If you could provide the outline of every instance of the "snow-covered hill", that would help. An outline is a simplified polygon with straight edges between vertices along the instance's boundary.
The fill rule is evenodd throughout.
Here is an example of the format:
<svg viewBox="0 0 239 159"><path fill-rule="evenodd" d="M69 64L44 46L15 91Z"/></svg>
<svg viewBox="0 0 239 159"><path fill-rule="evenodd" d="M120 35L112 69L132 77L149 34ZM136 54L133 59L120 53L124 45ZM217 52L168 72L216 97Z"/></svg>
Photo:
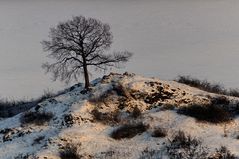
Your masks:
<svg viewBox="0 0 239 159"><path fill-rule="evenodd" d="M63 94L53 98L48 99L28 111L0 121L0 159L28 158L53 159L63 158L72 150L78 154L79 158L165 158L169 158L169 148L172 143L173 136L180 130L186 134L201 141L200 147L207 149L208 156L212 156L221 146L225 146L230 150L232 154L239 156L239 120L236 116L232 121L218 124L198 121L194 118L177 113L178 108L193 104L206 105L212 102L212 99L223 96L221 95L213 94L172 81L164 81L154 78L146 78L132 74L126 73L122 75L113 73L100 79L97 79L92 82L92 86L89 92L84 91L83 86L79 84L74 86ZM225 97L229 101L228 106L233 105L239 100L234 97ZM166 133L163 135L152 135L159 129ZM121 129L122 132L116 132L126 125L126 129Z"/></svg>

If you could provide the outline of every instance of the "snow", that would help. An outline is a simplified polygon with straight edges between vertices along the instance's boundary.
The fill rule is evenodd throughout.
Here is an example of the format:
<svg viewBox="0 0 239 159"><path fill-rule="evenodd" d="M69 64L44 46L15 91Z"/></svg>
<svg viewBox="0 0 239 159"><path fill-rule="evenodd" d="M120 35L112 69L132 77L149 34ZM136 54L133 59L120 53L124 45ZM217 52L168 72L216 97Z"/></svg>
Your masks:
<svg viewBox="0 0 239 159"><path fill-rule="evenodd" d="M150 104L145 102L140 99L129 98L130 102L133 106L137 105L142 112L141 118L134 119L127 116L127 110L131 110L131 105L122 109L126 115L122 117L129 123L143 122L145 124L149 125L149 130L130 139L116 140L110 137L111 132L121 125L108 125L94 120L91 111L96 107L103 110L109 113L117 108L115 102L120 97L115 94L111 94L114 100L109 97L110 101L105 100L105 104L98 107L92 102L92 98L98 97L102 98L102 95L106 95L109 91L113 90L114 86L118 84L125 87L125 89L133 92L136 91L147 94L152 94L152 90L158 86L163 86L166 91L170 91L174 90L174 98L165 100L164 103L174 103L181 98L188 98L192 102L202 102L210 96L218 96L218 95L210 93L178 83L174 81L165 81L155 78L147 78L131 74L110 74L104 78L95 80L90 93L82 94L83 86L77 86L72 90L68 90L64 93L56 97L48 99L39 104L40 107L38 111L51 112L54 114L53 119L47 124L41 126L33 125L21 125L19 120L24 112L13 117L5 119L0 121L0 131L10 127L16 133L11 136L11 141L3 141L3 137L4 133L0 133L0 159L11 159L21 154L33 154L42 159L46 157L50 159L59 159L59 152L62 146L68 143L79 144L80 154L89 155L95 158L110 158L116 156L120 158L140 158L144 149L156 149L161 150L160 155L167 159L167 155L163 152L165 144L172 135L179 130L198 138L202 140L202 144L208 147L211 152L223 145L227 147L232 153L239 156L239 143L237 137L239 134L239 118L235 118L234 121L226 124L213 124L198 122L194 118L183 115L177 114L175 110L161 110L157 108L148 110ZM165 128L168 132L167 138L155 138L151 137L152 130L158 127ZM65 117L67 115L71 115L73 119L73 124L68 126ZM35 139L44 135L44 139L38 143L33 144ZM237 98L231 97L227 97L233 100L238 100ZM107 153L114 152L112 157ZM17 136L21 131L23 136ZM35 107L28 111L35 111ZM185 92L185 97L182 96L182 92ZM149 84L151 81L154 85ZM178 103L178 107L182 106Z"/></svg>

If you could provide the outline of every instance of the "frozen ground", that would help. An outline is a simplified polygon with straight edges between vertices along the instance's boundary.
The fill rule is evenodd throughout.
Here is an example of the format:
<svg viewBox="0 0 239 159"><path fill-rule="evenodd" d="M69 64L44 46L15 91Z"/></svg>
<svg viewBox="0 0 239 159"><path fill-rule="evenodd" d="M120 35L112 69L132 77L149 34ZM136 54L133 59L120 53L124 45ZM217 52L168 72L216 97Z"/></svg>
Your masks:
<svg viewBox="0 0 239 159"><path fill-rule="evenodd" d="M95 80L92 84L91 92L85 94L82 87L78 85L67 91L63 94L53 98L48 99L29 111L36 112L51 112L55 115L50 122L41 126L37 126L33 124L23 125L20 122L20 118L25 113L0 121L0 159L11 159L22 154L22 156L28 154L37 156L41 159L59 159L59 153L67 143L80 145L78 153L82 155L86 158L128 158L132 159L142 157L143 150L159 150L157 158L167 159L168 158L164 150L165 144L172 135L179 130L198 138L202 140L203 146L207 146L210 152L221 146L225 146L233 153L239 156L239 143L237 138L239 134L239 119L235 117L234 121L226 124L217 124L201 123L190 117L177 114L175 110L166 110L161 108L167 105L173 105L177 107L194 103L202 104L210 102L211 98L221 95L208 93L173 81L166 81L155 78L147 78L130 74L110 74L109 76L105 76L101 79ZM116 140L110 137L111 132L123 123L135 123L142 122L149 126L148 130L129 139ZM102 113L110 114L118 110L123 102L123 107L119 109L121 114L119 123L108 123L104 121L97 121L92 115L92 111L96 108ZM168 132L167 137L161 138L156 138L151 136L153 130L158 127L165 128ZM136 105L143 114L137 118L131 118L130 113ZM160 89L160 96L154 100L154 94ZM238 99L233 97L227 97L232 101L238 101ZM36 142L36 138L43 137L40 141Z"/></svg>
<svg viewBox="0 0 239 159"><path fill-rule="evenodd" d="M206 78L224 83L228 87L239 87L238 79L239 75L238 71L239 65L238 61L239 57L239 34L238 30L239 26L238 18L239 10L239 0L131 0L50 0L33 1L25 0L2 0L0 3L0 68L0 97L35 97L40 95L46 87L52 89L63 88L59 83L51 83L49 76L45 76L40 66L45 60L46 54L42 52L40 41L46 38L50 27L54 26L60 21L66 20L70 18L74 15L83 15L97 18L111 25L114 36L114 43L111 50L128 50L135 53L131 62L127 64L127 71L134 72L146 76L160 77L166 79L172 79L179 74L188 74L202 79Z"/></svg>

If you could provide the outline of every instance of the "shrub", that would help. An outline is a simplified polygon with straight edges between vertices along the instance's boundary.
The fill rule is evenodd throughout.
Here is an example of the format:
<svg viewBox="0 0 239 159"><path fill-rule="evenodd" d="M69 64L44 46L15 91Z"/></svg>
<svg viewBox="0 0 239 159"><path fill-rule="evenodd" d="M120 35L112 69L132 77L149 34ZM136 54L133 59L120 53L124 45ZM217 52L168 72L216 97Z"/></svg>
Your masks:
<svg viewBox="0 0 239 159"><path fill-rule="evenodd" d="M227 92L224 87L219 84L213 84L209 82L206 80L201 80L188 76L179 76L176 80L177 82L189 85L190 86L194 87L210 92L220 94L226 94Z"/></svg>
<svg viewBox="0 0 239 159"><path fill-rule="evenodd" d="M54 93L48 89L44 90L43 94L37 99L34 100L39 103L45 100L56 96L57 94L58 96L58 93Z"/></svg>
<svg viewBox="0 0 239 159"><path fill-rule="evenodd" d="M178 78L176 80L177 82L185 84L190 86L195 87L208 92L220 94L232 96L237 97L239 97L239 89L228 89L230 90L225 89L222 85L218 84L214 84L209 82L206 80L201 80L188 76L178 76Z"/></svg>
<svg viewBox="0 0 239 159"><path fill-rule="evenodd" d="M24 99L18 100L10 99L12 100L6 99L0 99L0 117L6 118L7 117L11 117L22 112L24 112L30 109L46 99L57 96L58 95L63 92L59 92L55 94L50 92L49 90L45 90L43 95L38 98L32 99Z"/></svg>
<svg viewBox="0 0 239 159"><path fill-rule="evenodd" d="M33 145L40 144L42 140L44 140L45 137L44 136L40 136L36 138L35 138L32 144Z"/></svg>
<svg viewBox="0 0 239 159"><path fill-rule="evenodd" d="M109 89L110 90L107 90L103 93L98 96L93 96L89 99L89 103L90 102L96 105L100 104L105 103L108 97L112 95L113 95L113 91Z"/></svg>
<svg viewBox="0 0 239 159"><path fill-rule="evenodd" d="M239 114L239 102L237 101L229 107L228 108L231 113L233 116L234 114L234 116ZM230 108L231 109L229 109L229 108Z"/></svg>
<svg viewBox="0 0 239 159"><path fill-rule="evenodd" d="M232 120L232 116L229 111L221 107L210 104L211 105L194 105L182 107L178 109L177 113L182 114L196 118L198 121L214 123L221 123L228 122Z"/></svg>
<svg viewBox="0 0 239 159"><path fill-rule="evenodd" d="M185 135L185 133L181 131L179 131L175 133L171 140L169 138L169 142L170 143L166 144L166 150L169 157L175 159L204 159L207 157L208 153L208 152L207 148L202 146L202 142L200 140L189 135Z"/></svg>
<svg viewBox="0 0 239 159"><path fill-rule="evenodd" d="M211 100L212 104L217 105L229 105L230 103L230 99L229 101L228 97L222 96L220 96L212 98L212 102Z"/></svg>
<svg viewBox="0 0 239 159"><path fill-rule="evenodd" d="M22 99L24 100L15 100L11 99L13 100L6 99L2 99L1 101L0 99L0 107L11 107L24 104L28 103L29 101Z"/></svg>
<svg viewBox="0 0 239 159"><path fill-rule="evenodd" d="M175 106L171 104L165 104L161 106L160 110L164 111L167 110L174 110L175 108Z"/></svg>
<svg viewBox="0 0 239 159"><path fill-rule="evenodd" d="M15 155L14 159L39 159L33 154L20 154L16 156Z"/></svg>
<svg viewBox="0 0 239 159"><path fill-rule="evenodd" d="M48 122L53 118L53 114L50 112L33 112L29 111L31 112L27 112L22 115L20 119L20 120L23 125L32 124L39 125L43 125Z"/></svg>
<svg viewBox="0 0 239 159"><path fill-rule="evenodd" d="M33 101L31 100L24 100L26 99L21 100L17 100L11 99L13 100L5 99L1 99L0 102L0 117L7 118L7 117L11 117L23 111L25 111L30 107L34 106Z"/></svg>
<svg viewBox="0 0 239 159"><path fill-rule="evenodd" d="M236 138L237 139L239 140L239 135L237 135Z"/></svg>
<svg viewBox="0 0 239 159"><path fill-rule="evenodd" d="M165 129L161 128L157 128L153 131L152 136L153 137L157 137L162 138L167 136L167 131Z"/></svg>
<svg viewBox="0 0 239 159"><path fill-rule="evenodd" d="M239 89L230 89L227 94L228 95L236 97L239 97Z"/></svg>
<svg viewBox="0 0 239 159"><path fill-rule="evenodd" d="M103 113L101 112L96 108L92 110L91 113L93 116L94 120L95 120L104 124L114 125L115 124L119 123L120 121L118 117L120 112L117 110L116 110L112 112Z"/></svg>
<svg viewBox="0 0 239 159"><path fill-rule="evenodd" d="M118 85L114 84L113 85L113 89L112 90L116 92L118 96L122 96L125 97L130 98L131 96L128 90L120 83L116 84Z"/></svg>
<svg viewBox="0 0 239 159"><path fill-rule="evenodd" d="M220 149L216 149L216 152L212 155L209 157L207 158L210 159L236 159L235 155L232 154L227 148L228 147L222 146L221 145Z"/></svg>
<svg viewBox="0 0 239 159"><path fill-rule="evenodd" d="M90 155L85 153L83 153L80 151L81 145L81 143L77 144L67 143L69 144L67 144L61 148L61 150L59 152L60 158L63 159L85 159L94 158Z"/></svg>
<svg viewBox="0 0 239 159"><path fill-rule="evenodd" d="M148 147L144 149L141 153L139 159L160 159L164 157L162 157L163 155L162 151L161 151L157 149L149 149Z"/></svg>
<svg viewBox="0 0 239 159"><path fill-rule="evenodd" d="M133 138L135 136L144 132L148 129L148 126L143 124L144 123L135 123L137 124L132 124L124 125L118 128L112 132L111 137L117 140L119 140L125 138Z"/></svg>
<svg viewBox="0 0 239 159"><path fill-rule="evenodd" d="M81 158L79 154L78 153L78 146L76 145L70 144L68 144L64 146L62 151L60 151L60 158L63 159L79 159Z"/></svg>
<svg viewBox="0 0 239 159"><path fill-rule="evenodd" d="M142 115L141 111L137 106L135 107L134 108L131 115L133 118L137 118Z"/></svg>

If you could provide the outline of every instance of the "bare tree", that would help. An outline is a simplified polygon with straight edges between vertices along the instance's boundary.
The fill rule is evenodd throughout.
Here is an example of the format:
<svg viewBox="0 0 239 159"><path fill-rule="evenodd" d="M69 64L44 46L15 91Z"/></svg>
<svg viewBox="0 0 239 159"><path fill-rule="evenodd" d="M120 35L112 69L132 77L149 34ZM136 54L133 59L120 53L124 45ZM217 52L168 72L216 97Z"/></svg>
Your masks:
<svg viewBox="0 0 239 159"><path fill-rule="evenodd" d="M110 54L104 53L111 47L113 35L110 31L110 26L96 19L91 18L87 18L83 16L77 16L70 20L63 22L59 23L55 28L51 28L49 35L50 41L42 41L43 49L45 51L50 52L48 57L54 59L51 63L47 62L42 65L43 69L45 69L47 73L50 72L53 74L53 80L58 79L62 81L68 82L72 79L78 79L81 74L84 74L85 84L85 88L88 89L90 85L88 67L91 66L100 69L107 70L108 67L119 67L119 63L123 63L128 61L132 54L127 51L117 52Z"/></svg>

